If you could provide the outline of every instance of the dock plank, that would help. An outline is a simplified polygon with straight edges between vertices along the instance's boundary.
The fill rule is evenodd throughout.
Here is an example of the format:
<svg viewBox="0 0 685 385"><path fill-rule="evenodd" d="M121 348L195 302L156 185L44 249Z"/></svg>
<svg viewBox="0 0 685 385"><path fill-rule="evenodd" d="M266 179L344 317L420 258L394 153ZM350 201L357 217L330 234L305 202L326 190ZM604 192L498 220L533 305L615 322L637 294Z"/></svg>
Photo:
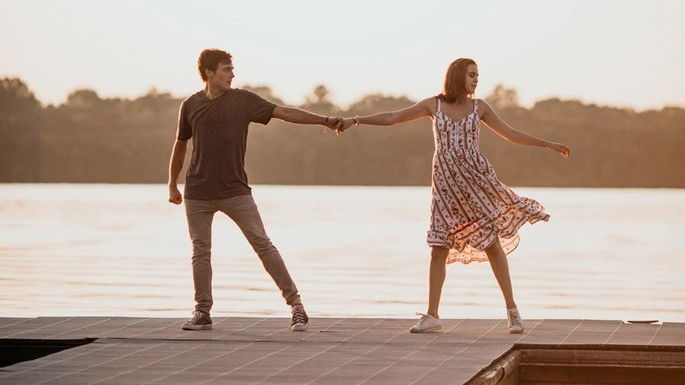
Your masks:
<svg viewBox="0 0 685 385"><path fill-rule="evenodd" d="M209 331L183 331L181 326L185 319L177 318L97 317L39 317L35 318L0 318L0 338L49 340L97 338L96 342L5 367L0 370L0 384L147 384L290 383L341 384L354 383L377 384L412 384L463 383L517 344L575 345L579 344L616 345L668 345L685 346L685 324L674 323L633 325L611 320L524 320L526 329L522 335L508 335L504 319L449 319L443 321L443 331L425 334L411 334L408 330L416 321L409 319L355 318L312 318L308 332L289 331L289 320L284 318L223 317L214 319L214 329Z"/></svg>

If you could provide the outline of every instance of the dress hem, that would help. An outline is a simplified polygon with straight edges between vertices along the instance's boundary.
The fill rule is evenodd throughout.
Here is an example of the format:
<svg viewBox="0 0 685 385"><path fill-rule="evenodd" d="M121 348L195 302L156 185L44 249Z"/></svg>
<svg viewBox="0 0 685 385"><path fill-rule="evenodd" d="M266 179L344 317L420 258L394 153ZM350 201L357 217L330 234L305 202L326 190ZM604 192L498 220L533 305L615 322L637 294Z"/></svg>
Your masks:
<svg viewBox="0 0 685 385"><path fill-rule="evenodd" d="M441 239L443 237L431 237L431 233L435 233L435 231L428 231L429 239L426 241L429 247L435 246L449 248L450 252L446 261L446 265L456 262L467 264L473 262L485 262L489 261L487 255L484 250L492 244L498 238L506 256L517 248L520 242L518 231L526 222L532 224L542 221L548 222L550 216L542 211L528 215L517 223L510 224L507 229L493 229L486 238L482 238L488 242L475 242L468 236L462 237L458 237L458 232L454 231L446 235L447 240ZM505 213L502 213L494 218L498 218ZM450 245L450 237L452 241Z"/></svg>

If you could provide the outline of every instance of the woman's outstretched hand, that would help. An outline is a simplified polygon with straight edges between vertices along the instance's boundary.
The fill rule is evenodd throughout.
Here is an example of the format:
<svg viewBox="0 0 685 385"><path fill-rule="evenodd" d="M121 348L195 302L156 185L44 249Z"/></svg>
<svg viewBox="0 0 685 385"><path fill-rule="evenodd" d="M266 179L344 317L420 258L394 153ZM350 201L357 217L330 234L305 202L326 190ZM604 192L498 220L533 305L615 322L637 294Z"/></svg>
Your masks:
<svg viewBox="0 0 685 385"><path fill-rule="evenodd" d="M570 158L571 150L566 145L559 143L551 143L550 148L560 153L562 157L566 159Z"/></svg>

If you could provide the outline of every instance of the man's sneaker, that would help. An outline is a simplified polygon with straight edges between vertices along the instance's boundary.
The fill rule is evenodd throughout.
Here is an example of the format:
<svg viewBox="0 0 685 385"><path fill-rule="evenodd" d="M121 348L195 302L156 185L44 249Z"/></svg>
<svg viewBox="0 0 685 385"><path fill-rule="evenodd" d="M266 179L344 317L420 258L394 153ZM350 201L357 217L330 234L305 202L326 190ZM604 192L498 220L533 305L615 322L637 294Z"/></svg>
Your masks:
<svg viewBox="0 0 685 385"><path fill-rule="evenodd" d="M524 329L522 320L520 316L517 308L507 309L508 326L510 334L518 334L522 333Z"/></svg>
<svg viewBox="0 0 685 385"><path fill-rule="evenodd" d="M420 315L421 318L410 330L411 333L424 333L438 330L443 329L440 320L436 318L429 314L416 313L416 315Z"/></svg>
<svg viewBox="0 0 685 385"><path fill-rule="evenodd" d="M291 330L296 331L303 331L307 329L308 325L308 317L306 313L302 304L299 304L292 307L291 311L292 315L291 324Z"/></svg>
<svg viewBox="0 0 685 385"><path fill-rule="evenodd" d="M193 317L188 320L182 327L183 330L208 330L212 329L212 321L208 313L201 311L193 311Z"/></svg>

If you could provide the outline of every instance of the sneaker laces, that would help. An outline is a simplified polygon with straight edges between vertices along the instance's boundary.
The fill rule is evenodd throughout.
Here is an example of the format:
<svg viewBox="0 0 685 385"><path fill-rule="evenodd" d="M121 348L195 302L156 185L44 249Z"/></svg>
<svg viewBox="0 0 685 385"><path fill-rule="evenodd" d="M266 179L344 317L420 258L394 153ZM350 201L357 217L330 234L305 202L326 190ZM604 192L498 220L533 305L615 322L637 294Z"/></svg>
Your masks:
<svg viewBox="0 0 685 385"><path fill-rule="evenodd" d="M522 327L522 321L521 319L517 308L513 308L511 309L507 309L508 320L510 326L515 326Z"/></svg>
<svg viewBox="0 0 685 385"><path fill-rule="evenodd" d="M191 319L192 320L199 320L207 317L207 314L201 311L200 311L197 310L192 312L193 316Z"/></svg>
<svg viewBox="0 0 685 385"><path fill-rule="evenodd" d="M419 323L422 324L429 321L431 317L432 318L436 318L432 316L431 315L418 312L416 312L415 315L420 316L421 316Z"/></svg>
<svg viewBox="0 0 685 385"><path fill-rule="evenodd" d="M297 305L292 308L292 324L296 324L298 323L305 324L308 322L308 318L304 309L302 305Z"/></svg>

